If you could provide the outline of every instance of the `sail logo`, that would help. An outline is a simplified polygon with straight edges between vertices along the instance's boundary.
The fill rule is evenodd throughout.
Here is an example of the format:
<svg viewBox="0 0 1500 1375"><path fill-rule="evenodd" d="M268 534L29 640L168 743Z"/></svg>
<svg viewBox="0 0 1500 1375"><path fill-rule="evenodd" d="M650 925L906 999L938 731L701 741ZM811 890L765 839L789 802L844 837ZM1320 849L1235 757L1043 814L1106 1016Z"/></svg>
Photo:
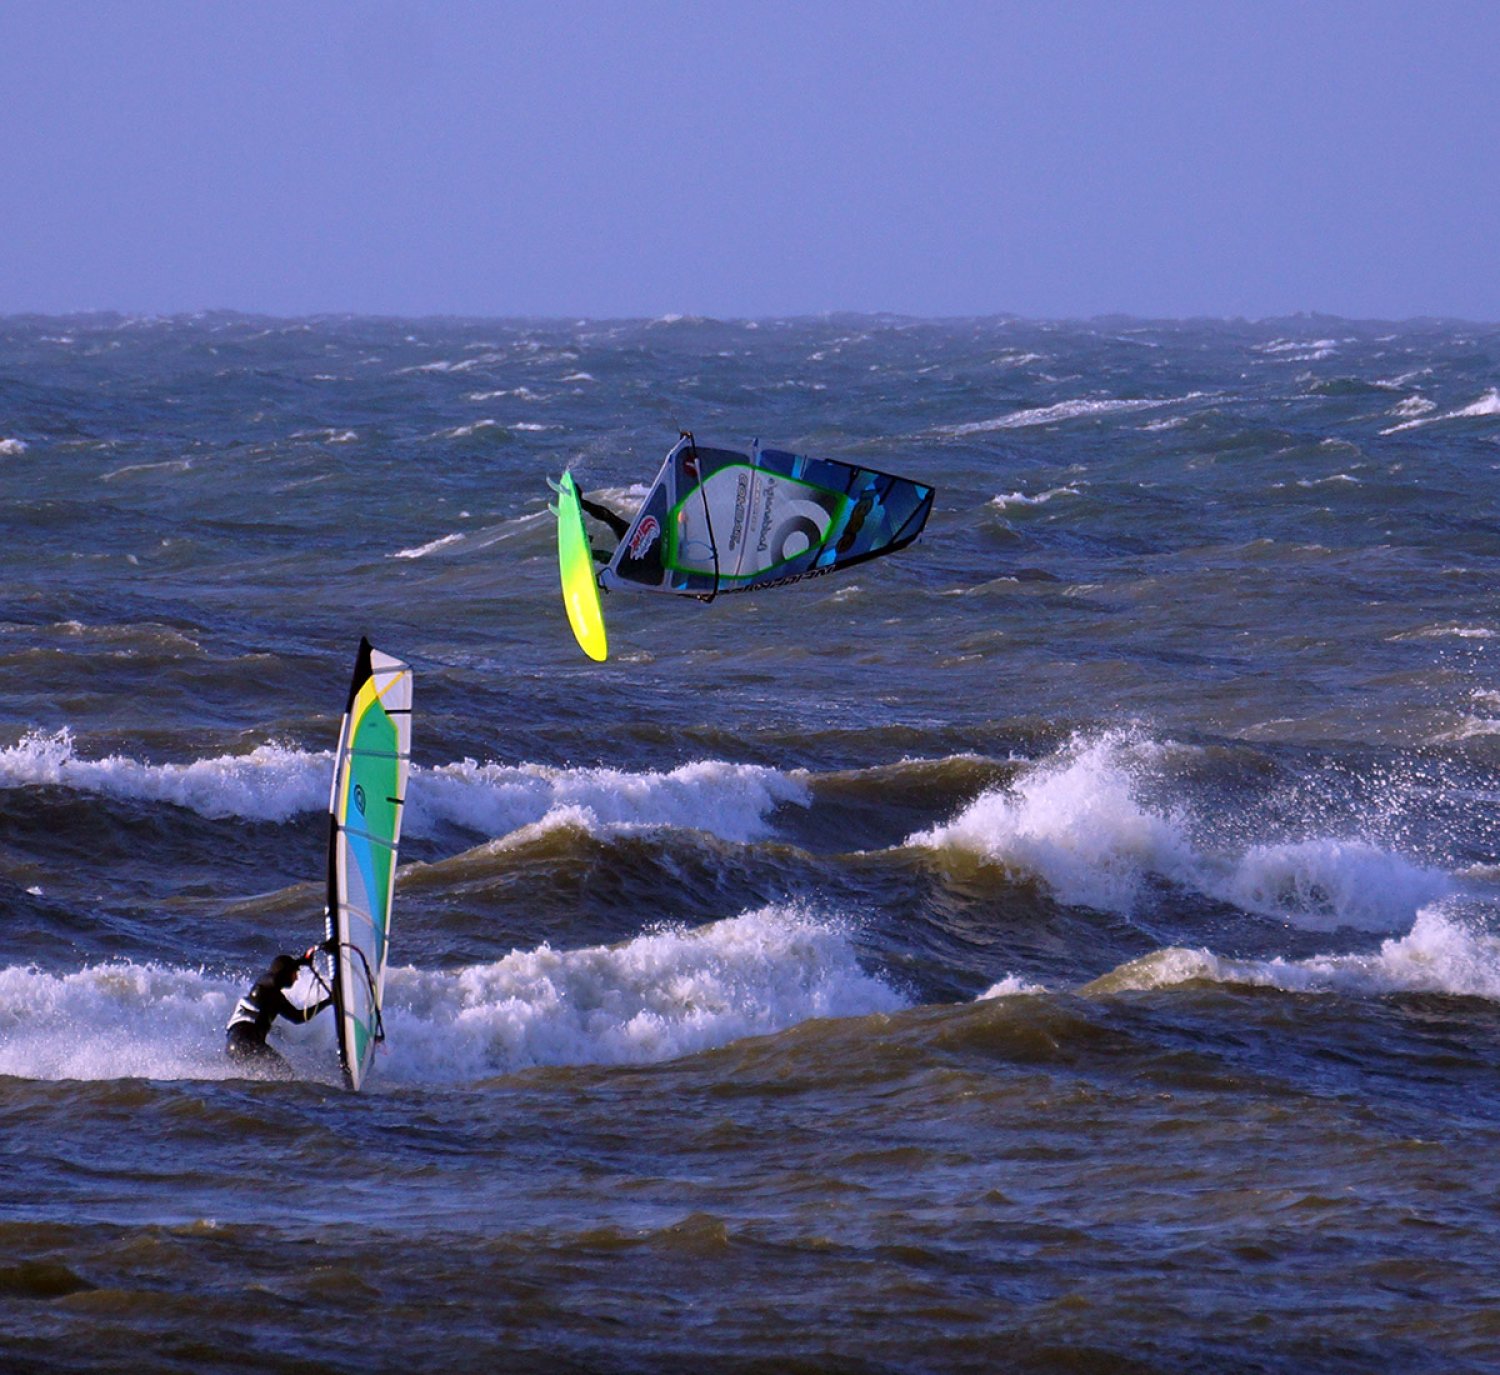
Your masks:
<svg viewBox="0 0 1500 1375"><path fill-rule="evenodd" d="M354 802L357 810L361 816L365 816L367 800L365 791L362 785L356 784L354 791Z"/></svg>
<svg viewBox="0 0 1500 1375"><path fill-rule="evenodd" d="M627 548L630 558L640 560L656 541L660 534L660 524L654 516L647 515L639 524L628 541Z"/></svg>

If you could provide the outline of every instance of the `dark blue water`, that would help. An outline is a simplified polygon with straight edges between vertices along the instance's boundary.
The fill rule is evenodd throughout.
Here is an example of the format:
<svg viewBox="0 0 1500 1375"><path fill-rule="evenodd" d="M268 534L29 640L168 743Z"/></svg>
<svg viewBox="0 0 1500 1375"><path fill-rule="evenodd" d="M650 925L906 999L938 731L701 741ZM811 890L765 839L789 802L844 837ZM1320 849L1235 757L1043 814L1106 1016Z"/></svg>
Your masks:
<svg viewBox="0 0 1500 1375"><path fill-rule="evenodd" d="M1455 323L808 320L596 323L223 317L0 320L0 703L0 1367L19 1370L1434 1371L1500 1369L1500 1079L1500 329ZM921 543L836 577L713 603L611 595L609 664L579 654L559 600L546 478L570 466L586 490L628 512L681 427L728 448L751 441L895 471L938 488ZM382 1051L366 1093L341 1089L329 1018L275 1033L297 1082L237 1079L220 1048L230 1005L273 954L319 936L331 753L360 634L415 668L414 750Z"/></svg>

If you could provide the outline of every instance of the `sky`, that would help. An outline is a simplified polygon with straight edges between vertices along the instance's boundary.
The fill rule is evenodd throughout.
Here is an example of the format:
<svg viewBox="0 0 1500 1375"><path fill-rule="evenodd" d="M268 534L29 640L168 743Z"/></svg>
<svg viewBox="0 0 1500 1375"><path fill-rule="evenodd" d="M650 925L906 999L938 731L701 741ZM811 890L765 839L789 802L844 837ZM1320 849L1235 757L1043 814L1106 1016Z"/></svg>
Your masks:
<svg viewBox="0 0 1500 1375"><path fill-rule="evenodd" d="M593 317L806 315L841 310L930 316L1272 316L1308 311L1386 320L1428 315L1500 321L1500 0L989 0L322 0L0 0L0 314L86 311Z"/></svg>

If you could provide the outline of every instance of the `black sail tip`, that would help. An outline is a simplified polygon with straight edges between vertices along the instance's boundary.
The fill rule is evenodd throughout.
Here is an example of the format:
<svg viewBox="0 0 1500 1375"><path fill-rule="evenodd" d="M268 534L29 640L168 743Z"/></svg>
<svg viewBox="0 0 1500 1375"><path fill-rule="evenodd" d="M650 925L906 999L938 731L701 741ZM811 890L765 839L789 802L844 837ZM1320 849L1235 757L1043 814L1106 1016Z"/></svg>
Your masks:
<svg viewBox="0 0 1500 1375"><path fill-rule="evenodd" d="M347 712L352 709L355 699L362 684L372 676L372 654L373 648L367 637L362 635L357 652L355 665L345 710Z"/></svg>

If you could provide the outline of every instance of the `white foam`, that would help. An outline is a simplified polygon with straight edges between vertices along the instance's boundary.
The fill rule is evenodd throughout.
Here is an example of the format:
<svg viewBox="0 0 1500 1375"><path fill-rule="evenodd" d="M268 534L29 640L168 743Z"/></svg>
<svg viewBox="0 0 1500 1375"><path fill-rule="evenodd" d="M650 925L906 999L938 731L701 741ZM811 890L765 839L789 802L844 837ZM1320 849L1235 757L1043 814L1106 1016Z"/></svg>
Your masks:
<svg viewBox="0 0 1500 1375"><path fill-rule="evenodd" d="M422 558L439 550L461 541L466 537L461 533L451 533L438 538L423 545L398 551L388 557L411 560Z"/></svg>
<svg viewBox="0 0 1500 1375"><path fill-rule="evenodd" d="M573 825L594 834L666 826L706 830L727 840L746 842L768 833L768 815L780 804L811 805L806 779L765 767L712 760L689 763L666 772L630 773L612 769L561 769L536 764L504 765L466 760L414 774L409 794L413 820L440 819L495 837L508 837L528 826L540 830Z"/></svg>
<svg viewBox="0 0 1500 1375"><path fill-rule="evenodd" d="M1077 497L1081 494L1075 487L1067 486L1047 490L1035 495L1028 495L1019 491L992 497L990 504L1003 511L1012 506L1032 506L1044 504L1058 497L1067 496Z"/></svg>
<svg viewBox="0 0 1500 1375"><path fill-rule="evenodd" d="M759 766L704 759L665 772L486 764L467 759L446 765L411 769L406 824L409 834L428 832L442 822L501 839L520 829L576 826L598 835L641 827L701 828L730 841L748 841L768 832L767 816L782 804L810 805L806 778ZM149 764L119 755L97 760L79 759L69 730L33 732L0 754L0 786L57 786L91 794L185 806L209 818L237 817L276 822L327 807L333 752L306 752L269 742L244 755L226 755L179 764Z"/></svg>
<svg viewBox="0 0 1500 1375"><path fill-rule="evenodd" d="M1300 361L1309 357L1326 357L1336 351L1338 341L1332 339L1302 340L1277 339L1265 344L1253 346L1252 351L1268 355L1295 355L1285 361Z"/></svg>
<svg viewBox="0 0 1500 1375"><path fill-rule="evenodd" d="M1148 881L1154 878L1255 913L1316 931L1347 927L1379 931L1409 927L1419 907L1451 891L1451 877L1355 836L1338 835L1264 841L1236 854L1202 850L1193 840L1193 820L1186 807L1152 807L1139 798L1143 781L1155 775L1168 746L1154 744L1126 731L1076 737L1059 753L1027 769L1011 787L985 791L950 822L910 836L905 844L958 852L1042 883L1063 903L1132 915Z"/></svg>
<svg viewBox="0 0 1500 1375"><path fill-rule="evenodd" d="M28 446L25 442L17 438L5 438L0 440L0 456L18 456L26 452Z"/></svg>
<svg viewBox="0 0 1500 1375"><path fill-rule="evenodd" d="M815 1017L841 1017L893 1011L905 1005L902 997L861 969L844 929L790 908L769 907L694 930L668 929L649 932L619 945L558 952L547 945L453 973L394 969L387 988L388 1051L379 1072L396 1081L466 1080L534 1065L648 1063L700 1052L749 1036L771 1034Z"/></svg>
<svg viewBox="0 0 1500 1375"><path fill-rule="evenodd" d="M466 399L473 402L480 402L507 397L511 397L525 401L536 401L542 398L524 385L516 388L467 393Z"/></svg>
<svg viewBox="0 0 1500 1375"><path fill-rule="evenodd" d="M191 458L179 458L146 463L126 465L103 474L100 480L108 482L137 473L161 471L172 472L184 472L192 470L195 465Z"/></svg>
<svg viewBox="0 0 1500 1375"><path fill-rule="evenodd" d="M291 439L312 439L331 444L351 443L357 440L358 436L356 431L347 429L343 430L338 430L331 428L320 429L292 432Z"/></svg>
<svg viewBox="0 0 1500 1375"><path fill-rule="evenodd" d="M810 1019L895 1011L906 1004L896 992L862 970L844 926L795 909L770 907L695 929L656 929L617 945L566 951L545 945L490 963L445 971L395 967L388 971L384 1016L387 1038L378 1058L372 1086L464 1082L535 1065L648 1063L698 1053L747 1037L778 1032ZM223 1055L224 1026L232 1006L254 977L252 970L230 979L191 970L119 962L59 975L19 966L0 971L0 1074L36 1079L225 1078L236 1072ZM305 1077L333 1082L337 1075L331 1018L324 1016L301 1028L277 1022L271 1041ZM298 986L293 1000L308 1001L313 991Z"/></svg>
<svg viewBox="0 0 1500 1375"><path fill-rule="evenodd" d="M1319 955L1301 960L1274 958L1269 960L1233 959L1201 949L1172 948L1156 951L1097 980L1097 991L1149 990L1194 981L1273 987L1293 992L1334 992L1368 996L1404 992L1471 996L1500 1001L1500 941L1454 904L1443 903L1422 907L1407 934L1386 939L1373 954Z"/></svg>
<svg viewBox="0 0 1500 1375"><path fill-rule="evenodd" d="M1400 632L1387 637L1388 640L1397 641L1415 639L1449 638L1486 640L1495 637L1496 631L1490 627L1480 626L1468 626L1450 623L1428 626L1412 631Z"/></svg>
<svg viewBox="0 0 1500 1375"><path fill-rule="evenodd" d="M405 367L397 370L396 375L427 372L446 373L463 373L484 365L507 361L507 355L502 351L491 351L461 360L437 360L424 364Z"/></svg>
<svg viewBox="0 0 1500 1375"><path fill-rule="evenodd" d="M1031 982L1018 975L1009 974L976 997L976 1001L983 1001L1006 997L1045 993L1047 989L1042 985Z"/></svg>
<svg viewBox="0 0 1500 1375"><path fill-rule="evenodd" d="M1403 399L1392 408L1394 414L1409 419L1429 414L1436 409L1436 403L1420 395L1413 395Z"/></svg>

